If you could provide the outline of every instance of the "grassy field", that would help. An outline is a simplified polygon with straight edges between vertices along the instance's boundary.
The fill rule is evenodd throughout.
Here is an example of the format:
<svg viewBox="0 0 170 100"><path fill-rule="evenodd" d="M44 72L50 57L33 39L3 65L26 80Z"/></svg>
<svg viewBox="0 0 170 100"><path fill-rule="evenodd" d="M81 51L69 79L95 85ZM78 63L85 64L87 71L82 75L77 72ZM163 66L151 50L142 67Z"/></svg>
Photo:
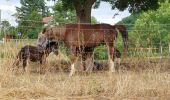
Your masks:
<svg viewBox="0 0 170 100"><path fill-rule="evenodd" d="M97 71L90 73L80 72L76 73L73 77L68 77L68 72L69 68L66 66L70 64L64 64L59 61L60 57L63 61L67 61L67 58L61 54L57 57L52 54L48 57L47 61L49 61L43 66L45 71L43 74L40 74L39 70L41 66L37 63L30 63L27 69L29 72L23 74L21 68L15 73L10 70L12 66L11 66L19 49L25 44L19 43L21 44L15 43L9 43L5 45L0 45L0 49L1 49L0 53L1 57L0 64L0 99L5 100L19 99L23 99L49 100L81 100L154 100L170 100L170 74L169 59L157 59L129 58L124 60L119 70L115 73L109 74L108 71Z"/></svg>

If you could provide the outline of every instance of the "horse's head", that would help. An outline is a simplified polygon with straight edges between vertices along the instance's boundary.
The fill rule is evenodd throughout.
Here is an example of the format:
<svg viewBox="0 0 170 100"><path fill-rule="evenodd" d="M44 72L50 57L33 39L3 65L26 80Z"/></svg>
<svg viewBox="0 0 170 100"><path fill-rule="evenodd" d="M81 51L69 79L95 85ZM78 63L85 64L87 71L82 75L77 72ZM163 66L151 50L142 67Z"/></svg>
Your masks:
<svg viewBox="0 0 170 100"><path fill-rule="evenodd" d="M55 34L54 36L52 28L49 28L45 30L44 33L44 35L45 33L47 37L50 41L51 40L55 39Z"/></svg>
<svg viewBox="0 0 170 100"><path fill-rule="evenodd" d="M56 41L61 40L65 39L64 38L65 32L66 31L65 26L57 26L49 28L48 28L45 33L46 33L48 38L51 39L55 39Z"/></svg>
<svg viewBox="0 0 170 100"><path fill-rule="evenodd" d="M53 42L49 42L46 46L46 51L49 53L53 52L54 53L57 55L58 55L58 51L59 47L57 42L51 41Z"/></svg>

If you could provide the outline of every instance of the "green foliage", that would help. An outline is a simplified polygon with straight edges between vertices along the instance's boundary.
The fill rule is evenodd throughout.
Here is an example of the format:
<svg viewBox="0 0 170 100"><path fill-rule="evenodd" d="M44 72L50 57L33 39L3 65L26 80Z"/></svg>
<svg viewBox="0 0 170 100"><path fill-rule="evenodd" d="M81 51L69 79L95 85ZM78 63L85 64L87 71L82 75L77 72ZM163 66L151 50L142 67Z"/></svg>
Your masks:
<svg viewBox="0 0 170 100"><path fill-rule="evenodd" d="M7 21L5 20L0 23L1 27L0 38L2 38L6 35L11 35L16 36L16 28L10 25L11 24Z"/></svg>
<svg viewBox="0 0 170 100"><path fill-rule="evenodd" d="M27 16L24 16L26 17L22 19L19 23L18 27L20 27L20 32L21 32L23 36L21 37L36 38L37 38L38 34L40 31L43 24L41 21L42 18L41 15L38 14L38 12L34 11L32 13Z"/></svg>
<svg viewBox="0 0 170 100"><path fill-rule="evenodd" d="M39 0L35 2L35 0L20 0L21 6L22 7L16 7L17 13L15 15L17 18L18 22L18 26L19 30L18 31L22 33L22 37L29 38L37 38L38 34L39 33L41 28L43 24L42 22L42 18L49 15L49 12L46 6L45 7L45 3L44 0Z"/></svg>
<svg viewBox="0 0 170 100"><path fill-rule="evenodd" d="M170 24L169 26L170 20L170 12L169 14L170 9L170 5L167 0L165 3L161 3L161 5L159 9L155 11L153 11L143 12L139 18L135 23L134 29L133 30L135 31L130 33L130 43L134 43L135 44L130 46L140 47L155 47L159 48L160 46L167 47L170 39L169 30Z"/></svg>
<svg viewBox="0 0 170 100"><path fill-rule="evenodd" d="M154 10L158 8L159 6L159 1L161 0L134 0L136 1L132 0L80 0L81 4L80 2L80 6L84 6L87 2L90 2L94 4L93 6L94 8L98 8L100 5L100 4L102 1L110 3L112 7L112 9L115 9L116 8L121 11L125 10L127 7L130 12L134 12L147 11L149 9L154 9ZM63 2L65 9L72 9L76 8L74 7L74 3L78 2L76 1L78 0L60 0Z"/></svg>
<svg viewBox="0 0 170 100"><path fill-rule="evenodd" d="M106 47L103 45L99 45L101 46L96 47L94 51L94 59L97 60L106 60L108 58L107 51Z"/></svg>
<svg viewBox="0 0 170 100"><path fill-rule="evenodd" d="M58 1L55 5L53 9L54 11L54 20L52 24L56 24L56 22L61 23L76 23L77 22L76 11L73 9L66 9L66 8L63 3L62 1ZM96 18L92 16L91 19L91 21L94 25L94 23L98 23L97 22Z"/></svg>
<svg viewBox="0 0 170 100"><path fill-rule="evenodd" d="M94 24L98 23L96 18L93 16L91 18L91 23Z"/></svg>
<svg viewBox="0 0 170 100"><path fill-rule="evenodd" d="M62 10L76 10L77 21L81 23L91 23L90 21L91 15L91 11L92 7L94 8L98 8L100 4L102 1L110 3L112 7L112 9L117 9L121 11L122 11L128 8L129 12L134 13L143 11L147 11L148 9L152 9L154 10L158 8L159 6L159 0L60 0L62 3L64 9Z"/></svg>
<svg viewBox="0 0 170 100"><path fill-rule="evenodd" d="M122 24L126 25L127 29L130 31L132 31L132 27L133 28L136 21L139 17L140 15L140 13L136 13L138 14L134 13L129 16L125 18L124 18L119 22L116 24Z"/></svg>
<svg viewBox="0 0 170 100"><path fill-rule="evenodd" d="M60 1L58 1L55 5L53 11L54 9L54 21L57 22L62 23L60 22L65 23L75 23L76 21L76 15L75 10L67 9L69 10L64 10L65 7L64 7L62 2Z"/></svg>
<svg viewBox="0 0 170 100"><path fill-rule="evenodd" d="M26 18L24 17L32 13L32 11L35 11L39 13L42 17L47 16L48 16L49 12L48 14L48 9L46 8L44 0L37 0L35 3L35 0L20 0L21 6L22 7L16 7L17 12L17 16L19 19Z"/></svg>
<svg viewBox="0 0 170 100"><path fill-rule="evenodd" d="M10 27L11 26L9 22L5 20L0 23L1 29L0 37L2 38L5 34L7 34Z"/></svg>

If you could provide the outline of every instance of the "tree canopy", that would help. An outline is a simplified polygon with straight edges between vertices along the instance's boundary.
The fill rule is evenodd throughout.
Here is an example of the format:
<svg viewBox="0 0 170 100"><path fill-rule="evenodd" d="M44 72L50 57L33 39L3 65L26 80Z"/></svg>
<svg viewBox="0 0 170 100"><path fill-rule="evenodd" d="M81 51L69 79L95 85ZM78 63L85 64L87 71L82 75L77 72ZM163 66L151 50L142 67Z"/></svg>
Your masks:
<svg viewBox="0 0 170 100"><path fill-rule="evenodd" d="M58 1L53 8L54 13L53 17L54 15L54 25L55 23L56 22L61 23L65 23L63 24L68 23L76 23L77 21L76 17L76 13L75 9L70 9L64 10L62 9L66 9L65 8L62 3L62 1ZM97 23L97 19L96 21L95 17L92 16L91 18L91 22L93 23Z"/></svg>
<svg viewBox="0 0 170 100"><path fill-rule="evenodd" d="M35 3L35 0L20 0L21 6L22 7L16 7L17 13L15 15L17 19L18 23L18 28L21 33L22 33L23 37L36 38L38 36L38 32L40 32L40 30L43 24L42 22L42 18L49 15L49 11L45 4L45 1L43 0L37 0Z"/></svg>
<svg viewBox="0 0 170 100"><path fill-rule="evenodd" d="M91 22L90 18L91 20L91 11L92 7L96 8L99 7L99 6L102 1L110 3L112 7L112 9L117 9L121 11L126 10L124 9L128 9L131 13L137 12L146 11L149 9L157 9L159 7L159 3L158 0L61 0L65 10L71 9L75 9L76 11L77 18L78 22L83 23L89 23Z"/></svg>
<svg viewBox="0 0 170 100"><path fill-rule="evenodd" d="M138 19L137 19L133 28L133 32L130 33L130 38L131 36L130 42L132 43L136 43L136 46L143 47L148 47L150 46L159 48L160 46L167 47L170 39L170 34L169 36L170 29L169 31L170 23L170 17L169 19L170 13L169 14L170 9L170 5L167 0L165 3L161 3L160 6L160 8L155 11L151 11L141 13L141 14ZM140 44L137 44L138 43Z"/></svg>
<svg viewBox="0 0 170 100"><path fill-rule="evenodd" d="M0 38L2 38L6 35L11 35L15 36L16 34L16 28L14 26L10 26L12 25L8 22L10 21L4 20L0 23L1 28L0 26L1 29L0 34Z"/></svg>

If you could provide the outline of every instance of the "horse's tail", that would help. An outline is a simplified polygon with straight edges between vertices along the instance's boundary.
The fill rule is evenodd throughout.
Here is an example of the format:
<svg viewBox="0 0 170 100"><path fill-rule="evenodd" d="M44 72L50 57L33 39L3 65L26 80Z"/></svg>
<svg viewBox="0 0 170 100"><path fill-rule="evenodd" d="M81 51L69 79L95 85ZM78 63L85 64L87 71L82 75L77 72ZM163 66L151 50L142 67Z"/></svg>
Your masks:
<svg viewBox="0 0 170 100"><path fill-rule="evenodd" d="M128 32L125 26L123 25L114 25L115 28L117 28L115 29L119 31L119 34L120 32L123 40L124 51L125 57L127 55L128 47Z"/></svg>

